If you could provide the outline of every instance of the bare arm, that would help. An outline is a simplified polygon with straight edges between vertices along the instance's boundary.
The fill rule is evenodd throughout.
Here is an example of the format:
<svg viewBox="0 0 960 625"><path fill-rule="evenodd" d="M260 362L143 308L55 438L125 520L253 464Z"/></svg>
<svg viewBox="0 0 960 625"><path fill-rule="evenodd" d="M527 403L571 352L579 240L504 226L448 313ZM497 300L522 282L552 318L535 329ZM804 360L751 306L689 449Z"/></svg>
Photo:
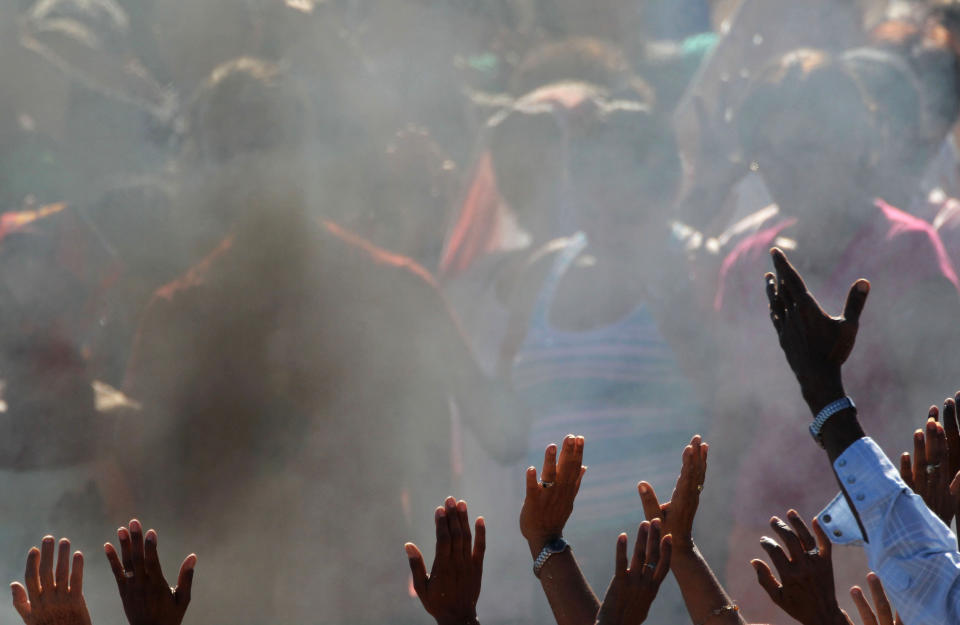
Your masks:
<svg viewBox="0 0 960 625"><path fill-rule="evenodd" d="M521 532L526 539L533 559L537 558L545 546L562 537L563 529L573 509L573 504L586 468L582 466L584 438L570 435L565 438L558 460L556 445L551 444L546 449L544 463L539 482L535 467L529 467L526 472L526 495L520 518ZM541 568L539 578L558 625L594 625L601 604L583 575L571 550L567 550L549 556Z"/></svg>
<svg viewBox="0 0 960 625"><path fill-rule="evenodd" d="M661 519L664 525L663 533L672 535L673 545L671 569L680 587L687 609L693 623L700 624L704 623L738 625L745 623L739 611L719 582L693 541L692 528L706 474L707 458L709 447L700 437L695 435L682 454L682 469L670 502L660 504L652 487L647 482L640 482L638 488L647 520Z"/></svg>

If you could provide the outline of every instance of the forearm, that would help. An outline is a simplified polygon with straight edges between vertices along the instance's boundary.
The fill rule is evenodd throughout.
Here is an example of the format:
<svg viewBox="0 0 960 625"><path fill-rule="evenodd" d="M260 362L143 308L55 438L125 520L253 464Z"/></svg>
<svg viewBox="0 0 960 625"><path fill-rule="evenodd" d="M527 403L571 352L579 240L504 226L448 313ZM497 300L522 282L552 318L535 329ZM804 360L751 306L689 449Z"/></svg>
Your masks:
<svg viewBox="0 0 960 625"><path fill-rule="evenodd" d="M555 617L557 625L594 625L600 608L600 603L583 574L572 551L568 550L552 555L543 566L540 573L540 582ZM540 549L531 545L531 553L536 557Z"/></svg>
<svg viewBox="0 0 960 625"><path fill-rule="evenodd" d="M727 609L734 604L717 579L695 544L691 542L688 546L674 544L671 561L671 570L677 580L692 622L697 625L709 623L717 625L722 624L732 625L745 623L739 611Z"/></svg>

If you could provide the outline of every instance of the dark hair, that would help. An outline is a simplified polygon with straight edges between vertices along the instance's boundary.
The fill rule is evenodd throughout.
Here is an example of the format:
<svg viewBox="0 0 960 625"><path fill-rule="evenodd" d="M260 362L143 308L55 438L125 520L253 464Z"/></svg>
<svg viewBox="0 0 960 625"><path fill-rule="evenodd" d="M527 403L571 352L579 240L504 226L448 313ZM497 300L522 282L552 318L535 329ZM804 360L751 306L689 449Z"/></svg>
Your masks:
<svg viewBox="0 0 960 625"><path fill-rule="evenodd" d="M549 43L536 48L527 55L515 71L510 81L510 92L516 96L521 96L545 85L561 82L582 82L602 87L616 96L652 101L653 93L649 86L634 73L623 52L615 46L601 40L587 37L577 37Z"/></svg>
<svg viewBox="0 0 960 625"><path fill-rule="evenodd" d="M869 114L869 104L862 84L848 67L834 59L825 51L805 48L792 51L767 64L752 81L736 115L736 127L744 153L751 158L766 138L766 133L777 120L789 115L808 114L835 126L836 140L854 141L866 147L872 139L874 131Z"/></svg>
<svg viewBox="0 0 960 625"><path fill-rule="evenodd" d="M303 147L310 134L309 101L301 86L278 65L258 59L243 57L228 62L218 67L197 91L188 113L188 130L195 157L211 163L223 163L240 154L278 150L293 150Z"/></svg>

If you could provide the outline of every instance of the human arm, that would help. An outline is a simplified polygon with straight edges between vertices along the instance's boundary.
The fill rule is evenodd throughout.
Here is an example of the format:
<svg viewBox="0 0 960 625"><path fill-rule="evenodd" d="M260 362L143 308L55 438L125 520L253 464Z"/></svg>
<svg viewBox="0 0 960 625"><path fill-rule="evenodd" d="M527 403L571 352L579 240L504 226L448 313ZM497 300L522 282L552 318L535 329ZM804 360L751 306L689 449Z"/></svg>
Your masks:
<svg viewBox="0 0 960 625"><path fill-rule="evenodd" d="M409 559L414 589L425 609L440 625L479 625L476 613L476 604L480 594L483 563L486 543L484 518L478 516L475 526L475 539L471 534L466 502L449 497L435 512L436 538L435 558L428 576L422 553L414 543L404 545Z"/></svg>
<svg viewBox="0 0 960 625"><path fill-rule="evenodd" d="M709 447L698 434L685 448L682 455L682 468L670 501L660 505L653 487L644 481L639 484L638 489L647 520L659 519L663 524L663 533L672 535L672 548L671 569L678 583L692 622L696 624L740 624L745 623L738 609L719 582L693 540L693 525L706 475L707 455Z"/></svg>
<svg viewBox="0 0 960 625"><path fill-rule="evenodd" d="M556 445L552 444L546 448L544 462L539 481L534 466L526 469L526 494L520 517L520 530L528 544L532 558L536 560L545 546L562 537L564 527L572 512L575 498L586 470L582 463L585 442L583 437L568 435L563 441L558 460ZM550 555L540 570L539 578L558 625L578 625L593 624L600 607L600 603L579 567L571 548Z"/></svg>
<svg viewBox="0 0 960 625"><path fill-rule="evenodd" d="M822 441L843 492L818 518L833 542L862 540L871 567L878 575L906 622L917 625L960 621L960 554L956 549L956 538L935 514L929 510L920 497L911 493L895 468L880 448L864 434L855 409L847 408L828 419L822 429ZM806 288L802 279L779 249L772 250L777 276L767 274L766 279L771 318L788 361L800 384L803 396L814 415L830 402L844 395L840 369L854 345L859 317L870 289L865 280L857 281L851 288L843 316L836 318L826 315Z"/></svg>
<svg viewBox="0 0 960 625"><path fill-rule="evenodd" d="M672 548L670 535L661 537L662 525L658 519L651 522L645 521L640 524L632 557L628 569L627 550L628 535L622 533L617 539L615 573L606 592L596 620L596 625L639 625L644 622L661 584L670 570Z"/></svg>
<svg viewBox="0 0 960 625"><path fill-rule="evenodd" d="M787 548L787 552L774 540L766 536L761 539L761 545L775 566L780 577L780 582L775 578L766 562L758 559L750 561L758 576L758 582L775 604L803 625L851 625L848 617L839 607L836 597L832 561L832 545L817 520L813 521L814 537L796 511L789 510L787 517L792 528L776 517L771 518L770 525Z"/></svg>
<svg viewBox="0 0 960 625"><path fill-rule="evenodd" d="M149 529L144 537L141 523L134 518L127 527L120 527L117 532L121 556L111 543L105 543L104 550L116 581L126 617L129 625L180 625L190 602L192 585L197 558L195 554L188 555L181 565L176 587L170 587L162 572L157 549L158 541L157 531Z"/></svg>
<svg viewBox="0 0 960 625"><path fill-rule="evenodd" d="M56 568L54 572L54 537L45 535L40 549L34 547L28 552L24 584L16 582L11 585L14 607L26 625L92 625L82 592L83 574L83 555L78 551L73 554L71 571L70 541L64 538L59 541Z"/></svg>
<svg viewBox="0 0 960 625"><path fill-rule="evenodd" d="M867 575L867 581L874 603L874 609L869 605L861 588L857 585L851 588L850 593L859 613L863 625L904 625L898 614L894 613L878 576L872 572Z"/></svg>

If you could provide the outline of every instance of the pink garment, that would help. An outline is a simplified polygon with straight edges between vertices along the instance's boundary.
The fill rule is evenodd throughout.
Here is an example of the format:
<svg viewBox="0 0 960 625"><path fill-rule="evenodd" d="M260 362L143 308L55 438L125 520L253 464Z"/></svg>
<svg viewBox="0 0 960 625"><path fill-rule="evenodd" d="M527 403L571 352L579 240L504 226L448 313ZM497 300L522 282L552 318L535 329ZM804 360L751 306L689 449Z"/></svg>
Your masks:
<svg viewBox="0 0 960 625"><path fill-rule="evenodd" d="M794 507L810 518L835 494L836 484L825 476L821 449L803 439L810 415L777 342L769 318L763 282L763 273L773 270L768 251L797 219L789 218L757 232L737 245L722 264L714 306L725 332L721 339L728 342L732 388L743 390L744 406L759 408L759 414L748 416L750 431L736 433L754 440L738 475L735 511L739 524L764 525L770 516ZM870 433L892 452L905 445L919 418L903 408L903 387L911 381L898 379L888 355L889 345L879 326L887 308L912 287L920 283L944 279L959 288L957 276L940 239L932 225L878 200L876 218L857 235L842 255L833 274L820 284L808 280L808 286L829 313L839 314L851 284L858 278L869 278L872 288L854 352L844 370L845 387L869 420ZM790 469L785 471L784 458L789 458Z"/></svg>

